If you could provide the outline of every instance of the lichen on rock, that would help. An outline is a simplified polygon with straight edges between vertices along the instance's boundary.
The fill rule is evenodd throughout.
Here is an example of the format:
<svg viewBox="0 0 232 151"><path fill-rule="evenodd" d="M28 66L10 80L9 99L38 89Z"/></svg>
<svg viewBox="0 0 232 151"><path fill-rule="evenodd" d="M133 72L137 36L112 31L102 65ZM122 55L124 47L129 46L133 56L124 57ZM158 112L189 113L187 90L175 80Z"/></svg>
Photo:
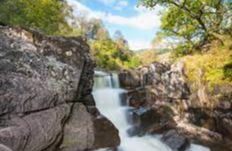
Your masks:
<svg viewBox="0 0 232 151"><path fill-rule="evenodd" d="M5 26L0 26L0 150L7 151L55 151L60 150L64 147L69 150L73 148L78 150L95 149L94 143L97 133L94 126L97 118L100 114L97 110L91 96L93 81L95 63L90 55L88 44L80 37L58 37L46 36L36 31L29 29L16 28ZM102 147L113 147L119 145L119 140L111 144L102 144ZM116 131L115 138L118 138L117 129L110 124L113 124L106 119L109 123L111 131ZM94 114L91 110L95 110ZM72 139L73 142L68 141Z"/></svg>

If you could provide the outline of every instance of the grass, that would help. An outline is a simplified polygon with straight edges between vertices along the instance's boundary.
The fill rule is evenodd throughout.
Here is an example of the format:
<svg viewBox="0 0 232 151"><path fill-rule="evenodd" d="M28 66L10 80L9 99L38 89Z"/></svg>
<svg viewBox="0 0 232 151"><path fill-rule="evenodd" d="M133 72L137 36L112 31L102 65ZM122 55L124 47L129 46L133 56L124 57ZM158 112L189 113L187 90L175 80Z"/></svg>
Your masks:
<svg viewBox="0 0 232 151"><path fill-rule="evenodd" d="M212 43L211 48L207 52L201 53L197 53L183 57L182 59L184 60L186 72L189 82L192 82L199 81L199 79L204 82L209 84L210 87L213 87L214 85L227 84L232 84L232 50L228 49L231 47L232 41L231 43L232 40L228 38L224 40L224 46L217 45L217 43Z"/></svg>

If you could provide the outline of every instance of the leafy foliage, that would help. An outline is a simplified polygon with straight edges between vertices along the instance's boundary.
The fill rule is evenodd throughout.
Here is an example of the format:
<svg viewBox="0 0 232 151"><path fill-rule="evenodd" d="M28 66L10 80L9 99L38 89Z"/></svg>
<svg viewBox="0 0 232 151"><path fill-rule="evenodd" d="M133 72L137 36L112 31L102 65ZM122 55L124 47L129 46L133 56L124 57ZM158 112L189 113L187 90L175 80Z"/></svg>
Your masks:
<svg viewBox="0 0 232 151"><path fill-rule="evenodd" d="M231 59L223 68L223 72L225 77L231 80L232 80L232 57Z"/></svg>
<svg viewBox="0 0 232 151"><path fill-rule="evenodd" d="M105 40L97 40L95 41L91 44L92 48L93 55L95 56L97 64L98 67L101 68L109 70L119 70L123 68L133 68L139 65L140 63L139 59L135 56L134 57L133 53L128 50L119 48L117 44L113 40L109 39Z"/></svg>
<svg viewBox="0 0 232 151"><path fill-rule="evenodd" d="M1 0L0 5L0 21L3 23L15 26L19 26L36 28L43 31L48 34L55 34L59 33L60 30L66 30L70 29L65 19L68 16L70 12L66 2L59 0Z"/></svg>
<svg viewBox="0 0 232 151"><path fill-rule="evenodd" d="M188 55L180 59L183 59L185 63L187 75L190 82L198 81L199 79L200 78L207 83L212 86L218 84L232 84L231 59L232 61L232 51L228 49L231 39L225 37L224 42L225 42L225 46L220 46L216 43L213 43L214 47L210 49L207 53L201 53L199 52L192 55ZM200 76L199 78L199 70L203 70L203 74L201 78Z"/></svg>
<svg viewBox="0 0 232 151"><path fill-rule="evenodd" d="M181 44L177 49L177 53L188 54L189 50L185 48L192 49L198 49L202 46L216 39L220 40L223 43L219 35L224 34L230 34L227 31L231 30L232 24L231 20L232 14L232 1L222 0L140 0L144 6L153 8L154 6L159 5L165 7L166 9L162 15L161 25L163 36L171 38L178 39ZM180 53L181 48L183 48L181 51Z"/></svg>

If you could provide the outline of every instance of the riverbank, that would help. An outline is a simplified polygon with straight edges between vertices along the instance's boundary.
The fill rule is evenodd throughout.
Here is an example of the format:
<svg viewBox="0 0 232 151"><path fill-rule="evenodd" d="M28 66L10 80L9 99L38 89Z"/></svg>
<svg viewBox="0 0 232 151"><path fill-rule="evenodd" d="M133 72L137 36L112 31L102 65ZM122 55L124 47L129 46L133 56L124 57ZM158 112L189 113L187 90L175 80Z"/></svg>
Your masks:
<svg viewBox="0 0 232 151"><path fill-rule="evenodd" d="M144 133L143 135L138 136L135 134L132 135L131 130L136 126L135 121L132 117L132 115L137 109L130 106L126 103L127 99L128 99L126 90L120 88L117 74L109 74L100 72L96 72L94 88L93 94L96 101L96 105L103 115L105 115L108 119L112 121L119 131L120 136L121 140L121 144L115 149L107 149L109 150L132 151L139 151L143 150L148 151L170 151L174 150L187 149L187 151L209 151L209 149L203 146L198 145L190 143L187 139L179 143L180 146L174 146L178 148L170 148L167 144L166 146L164 142L165 137L161 138L162 135ZM171 141L175 142L179 142L178 141L183 138L179 136ZM148 121L141 121L141 124L146 124ZM166 134L166 142L170 140L168 139ZM147 120L152 121L152 118ZM104 149L100 151L105 151Z"/></svg>
<svg viewBox="0 0 232 151"><path fill-rule="evenodd" d="M170 138L176 138L176 135L180 135L192 142L195 142L210 147L212 151L231 150L231 141L230 132L231 114L230 110L231 104L225 101L220 101L216 104L212 105L211 95L205 91L204 87L198 87L198 91L192 91L191 86L187 80L184 63L180 61L171 65L168 64L154 63L149 66L140 68L136 70L124 70L119 75L121 86L128 90L128 97L127 104L138 109L133 112L137 119L135 123L137 126L132 131L133 135L140 135L158 133L168 133L174 129L177 133L171 133ZM228 89L222 93L228 93L229 89ZM176 145L171 143L170 146L174 146ZM213 106L206 106L210 104Z"/></svg>

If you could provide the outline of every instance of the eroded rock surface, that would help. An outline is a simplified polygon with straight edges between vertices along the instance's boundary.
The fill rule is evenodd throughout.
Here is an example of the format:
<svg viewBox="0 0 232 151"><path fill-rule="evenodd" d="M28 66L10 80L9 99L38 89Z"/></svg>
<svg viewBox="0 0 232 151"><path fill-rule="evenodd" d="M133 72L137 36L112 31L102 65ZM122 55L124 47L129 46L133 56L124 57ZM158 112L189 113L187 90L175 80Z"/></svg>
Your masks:
<svg viewBox="0 0 232 151"><path fill-rule="evenodd" d="M5 26L0 26L0 151L33 151L82 150L95 149L95 144L98 134L95 127L98 121L100 114L96 108L93 98L91 94L92 90L95 62L90 58L89 47L81 37L72 37L68 38L62 37L52 37L44 36L36 31L17 28L12 28ZM97 147L114 147L118 145L120 141L118 137L118 132L111 122L106 119L110 131L115 131L110 137L114 136L116 140L110 144L103 144Z"/></svg>
<svg viewBox="0 0 232 151"><path fill-rule="evenodd" d="M232 114L231 110L232 106L231 101L232 87L226 84L215 87L211 93L200 79L194 83L189 84L185 73L183 60L173 64L164 64L156 62L148 66L135 69L135 71L127 70L122 71L119 75L119 79L122 86L128 90L128 98L126 103L135 109L131 109L131 113L135 113L137 118L131 118L134 122L135 126L128 130L128 133L133 136L136 135L143 135L147 133L151 134L155 133L166 132L174 128L180 135L193 141L199 144L202 144L210 147L212 151L232 150L232 130L231 132L232 124ZM185 150L186 148L182 149L182 147L176 147L175 142L171 139L174 138L177 143L181 142L182 137L175 137L176 133L170 137L171 142L171 147L177 150ZM143 121L138 123L138 119Z"/></svg>

